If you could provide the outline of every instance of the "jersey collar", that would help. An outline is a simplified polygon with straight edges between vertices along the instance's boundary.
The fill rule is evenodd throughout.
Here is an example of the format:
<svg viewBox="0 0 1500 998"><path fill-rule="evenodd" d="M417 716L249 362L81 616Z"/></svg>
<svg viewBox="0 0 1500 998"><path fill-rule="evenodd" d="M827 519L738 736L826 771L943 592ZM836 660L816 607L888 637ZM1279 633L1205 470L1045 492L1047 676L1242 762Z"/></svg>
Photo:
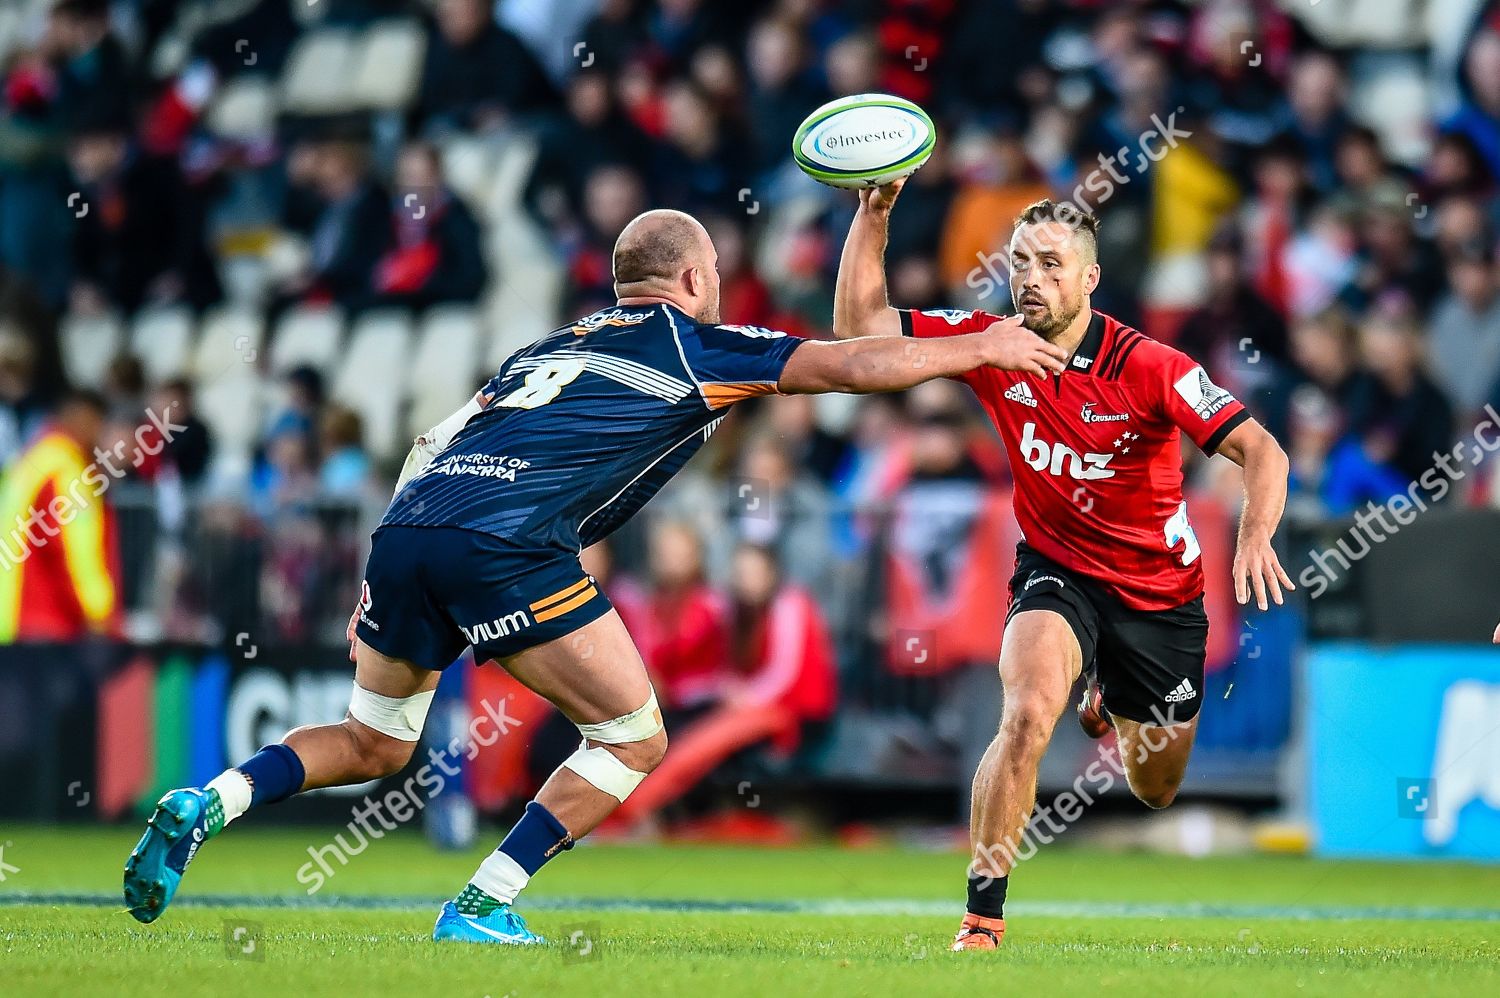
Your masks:
<svg viewBox="0 0 1500 998"><path fill-rule="evenodd" d="M1107 335L1105 317L1101 313L1094 311L1089 325L1084 336L1069 362L1068 369L1082 373L1093 373L1095 365L1104 348Z"/></svg>

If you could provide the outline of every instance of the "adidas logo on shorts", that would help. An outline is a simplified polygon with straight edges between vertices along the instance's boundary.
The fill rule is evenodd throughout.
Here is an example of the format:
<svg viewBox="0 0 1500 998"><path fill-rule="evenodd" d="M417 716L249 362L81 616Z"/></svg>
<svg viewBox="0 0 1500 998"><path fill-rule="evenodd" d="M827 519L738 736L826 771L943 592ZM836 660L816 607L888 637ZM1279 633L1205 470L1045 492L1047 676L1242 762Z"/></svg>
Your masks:
<svg viewBox="0 0 1500 998"><path fill-rule="evenodd" d="M1019 382L1003 393L1005 398L1033 408L1037 407L1038 403L1027 383Z"/></svg>
<svg viewBox="0 0 1500 998"><path fill-rule="evenodd" d="M1184 702L1193 699L1198 695L1196 690L1188 679L1183 679L1173 691L1169 693L1163 698L1165 702L1172 703Z"/></svg>

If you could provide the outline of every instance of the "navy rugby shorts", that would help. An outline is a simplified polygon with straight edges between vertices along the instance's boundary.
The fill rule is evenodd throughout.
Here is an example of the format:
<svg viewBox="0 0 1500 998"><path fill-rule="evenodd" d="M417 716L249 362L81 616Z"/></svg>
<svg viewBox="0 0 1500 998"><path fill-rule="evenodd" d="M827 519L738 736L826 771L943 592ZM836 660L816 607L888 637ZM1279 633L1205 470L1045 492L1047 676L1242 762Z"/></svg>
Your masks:
<svg viewBox="0 0 1500 998"><path fill-rule="evenodd" d="M360 596L356 635L368 645L388 657L409 661L424 669L441 670L457 659L467 645L474 647L476 663L501 659L565 635L602 616L613 607L593 579L582 571L577 555L551 550L518 549L493 535L461 528L389 525L375 531Z"/></svg>

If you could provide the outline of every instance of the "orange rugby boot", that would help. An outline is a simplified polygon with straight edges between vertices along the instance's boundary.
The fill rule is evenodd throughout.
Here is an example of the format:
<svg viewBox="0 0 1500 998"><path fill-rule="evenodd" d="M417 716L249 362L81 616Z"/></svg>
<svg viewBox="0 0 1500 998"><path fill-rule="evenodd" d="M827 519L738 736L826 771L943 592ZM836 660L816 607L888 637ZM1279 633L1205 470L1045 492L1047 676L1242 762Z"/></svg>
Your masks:
<svg viewBox="0 0 1500 998"><path fill-rule="evenodd" d="M951 947L952 951L975 950L996 950L1004 936L1005 923L1003 918L989 918L966 913Z"/></svg>

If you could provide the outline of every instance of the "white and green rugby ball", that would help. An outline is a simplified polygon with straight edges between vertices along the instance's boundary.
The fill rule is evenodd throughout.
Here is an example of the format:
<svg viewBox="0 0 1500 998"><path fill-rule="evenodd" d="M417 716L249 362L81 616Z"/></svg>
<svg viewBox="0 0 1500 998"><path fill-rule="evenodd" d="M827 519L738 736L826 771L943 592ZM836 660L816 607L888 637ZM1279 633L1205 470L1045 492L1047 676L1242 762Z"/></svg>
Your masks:
<svg viewBox="0 0 1500 998"><path fill-rule="evenodd" d="M911 174L928 160L936 142L936 129L930 117L918 105L903 98L885 94L861 94L841 98L819 107L798 127L792 144L796 164L816 181L839 188L861 188L879 186Z"/></svg>

